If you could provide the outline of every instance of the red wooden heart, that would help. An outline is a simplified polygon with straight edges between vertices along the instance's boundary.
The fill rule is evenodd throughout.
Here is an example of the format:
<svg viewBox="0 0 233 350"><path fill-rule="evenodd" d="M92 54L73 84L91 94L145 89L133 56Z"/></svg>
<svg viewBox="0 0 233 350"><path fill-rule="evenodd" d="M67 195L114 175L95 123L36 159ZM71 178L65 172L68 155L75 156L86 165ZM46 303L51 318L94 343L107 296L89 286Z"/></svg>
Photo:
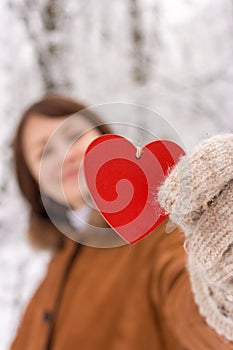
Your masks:
<svg viewBox="0 0 233 350"><path fill-rule="evenodd" d="M176 164L181 156L185 154L182 148L174 142L168 141L155 141L145 145L142 149L140 158L136 158L136 150L135 146L122 136L111 134L106 134L97 138L90 144L85 153L84 160L84 171L86 182L93 200L103 217L114 230L126 241L131 244L136 242L152 231L165 220L167 216L157 200L157 193L159 186L164 180L170 168Z"/></svg>

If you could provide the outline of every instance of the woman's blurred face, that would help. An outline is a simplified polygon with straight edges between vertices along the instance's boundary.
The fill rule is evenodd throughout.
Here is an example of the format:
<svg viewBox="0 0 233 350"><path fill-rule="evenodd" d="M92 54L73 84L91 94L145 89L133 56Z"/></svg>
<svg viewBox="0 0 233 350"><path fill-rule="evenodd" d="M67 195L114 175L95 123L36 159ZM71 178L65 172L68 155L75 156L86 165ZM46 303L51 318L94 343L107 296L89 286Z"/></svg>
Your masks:
<svg viewBox="0 0 233 350"><path fill-rule="evenodd" d="M32 175L39 184L42 192L56 201L63 204L68 204L74 209L80 208L85 202L79 187L78 178L79 169L82 162L84 153L87 147L94 139L100 135L99 129L93 128L91 123L81 115L75 117L56 117L50 118L42 115L32 114L25 124L23 132L23 149L26 162Z"/></svg>

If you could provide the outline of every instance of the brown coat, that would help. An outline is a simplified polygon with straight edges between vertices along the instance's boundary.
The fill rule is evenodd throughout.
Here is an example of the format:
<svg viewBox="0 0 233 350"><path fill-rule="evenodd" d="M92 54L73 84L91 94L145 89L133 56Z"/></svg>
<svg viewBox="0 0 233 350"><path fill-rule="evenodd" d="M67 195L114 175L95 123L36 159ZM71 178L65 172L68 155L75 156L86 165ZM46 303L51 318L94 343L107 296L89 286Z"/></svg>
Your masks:
<svg viewBox="0 0 233 350"><path fill-rule="evenodd" d="M183 234L177 229L170 234L165 233L166 221L154 232L134 245L130 245L114 248L94 248L78 244L67 238L65 247L54 256L49 265L46 277L29 304L21 323L17 336L10 350L160 350L229 350L233 349L233 344L226 342L211 329L200 315L192 295L188 273L186 269L186 254L183 248Z"/></svg>

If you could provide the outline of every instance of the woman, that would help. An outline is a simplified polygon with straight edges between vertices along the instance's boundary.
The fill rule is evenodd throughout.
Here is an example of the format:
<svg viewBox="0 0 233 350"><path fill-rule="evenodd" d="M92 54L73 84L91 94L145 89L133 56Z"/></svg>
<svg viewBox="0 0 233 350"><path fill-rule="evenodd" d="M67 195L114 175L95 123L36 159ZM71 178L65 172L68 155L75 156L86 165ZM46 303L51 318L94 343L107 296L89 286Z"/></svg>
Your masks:
<svg viewBox="0 0 233 350"><path fill-rule="evenodd" d="M107 225L94 209L85 216L87 223L83 230L76 227L75 233L66 229L72 226L66 215L68 206L78 213L85 207L82 194L77 188L74 178L78 174L74 170L79 168L85 149L92 140L99 135L111 131L102 125L96 127L75 142L64 161L62 171L62 179L55 180L50 176L55 168L52 166L40 183L39 170L40 161L43 157L42 151L44 146L54 132L66 119L76 112L80 112L77 117L83 130L101 124L92 114L84 113L83 106L69 99L54 96L44 98L26 111L17 130L14 143L16 173L22 193L31 206L31 215L29 231L30 240L41 247L53 249L54 253L44 280L29 303L21 322L17 335L10 350L72 350L76 349L89 350L109 349L118 350L187 349L191 350L218 349L233 349L233 345L206 323L195 302L186 265L187 255L183 248L184 236L177 227L170 235L166 234L167 221L160 225L158 229L133 246L127 245L113 233L111 238L112 248L108 249L101 247L101 243L106 242L106 237L97 244L98 248L91 246L95 237L95 227L106 228L110 230ZM166 183L160 198L167 210L171 208ZM51 221L41 199L40 187L47 207L54 215ZM68 205L65 202L58 185L61 180ZM84 240L89 230L93 230L85 244L76 243ZM63 154L55 148L50 158ZM59 157L55 163L61 168ZM59 219L61 226L54 224Z"/></svg>

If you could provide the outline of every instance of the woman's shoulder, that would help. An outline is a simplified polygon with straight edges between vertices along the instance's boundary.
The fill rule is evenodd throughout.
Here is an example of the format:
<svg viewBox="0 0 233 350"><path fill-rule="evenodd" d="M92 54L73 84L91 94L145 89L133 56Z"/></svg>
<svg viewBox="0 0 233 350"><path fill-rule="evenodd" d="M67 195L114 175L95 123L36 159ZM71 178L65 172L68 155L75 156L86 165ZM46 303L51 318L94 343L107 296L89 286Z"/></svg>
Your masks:
<svg viewBox="0 0 233 350"><path fill-rule="evenodd" d="M163 256L170 256L177 255L185 257L185 251L183 247L184 243L184 236L181 230L177 225L171 232L170 227L169 219L164 220L158 227L146 236L139 241L132 245L132 246L138 254L145 254L149 256L152 264L155 263L159 259L163 258Z"/></svg>

